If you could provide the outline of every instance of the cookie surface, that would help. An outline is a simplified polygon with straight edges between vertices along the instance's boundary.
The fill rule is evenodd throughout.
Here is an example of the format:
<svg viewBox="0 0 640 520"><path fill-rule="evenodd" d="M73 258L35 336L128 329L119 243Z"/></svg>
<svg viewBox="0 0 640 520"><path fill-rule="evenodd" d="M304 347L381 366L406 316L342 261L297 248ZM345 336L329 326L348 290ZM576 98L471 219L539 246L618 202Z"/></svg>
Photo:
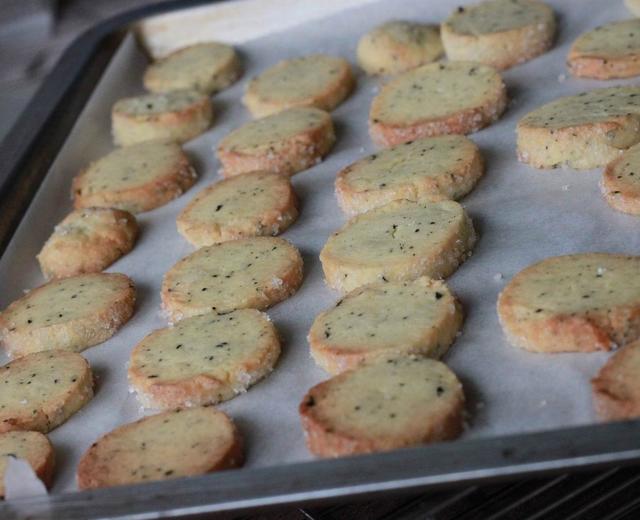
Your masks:
<svg viewBox="0 0 640 520"><path fill-rule="evenodd" d="M229 177L255 171L267 171L287 175L291 175L316 165L329 151L335 142L335 135L331 117L327 112L314 108L293 108L248 123L227 135L218 145L217 154L222 166L222 176Z"/></svg>
<svg viewBox="0 0 640 520"><path fill-rule="evenodd" d="M209 405L230 399L244 391L271 372L280 354L280 344L276 330L266 315L254 309L241 309L224 315L210 314L184 319L173 327L157 330L146 336L132 351L128 371L130 385L136 392L139 400L146 408L163 409Z"/></svg>
<svg viewBox="0 0 640 520"><path fill-rule="evenodd" d="M0 337L2 344L9 356L16 357L44 350L57 350L80 351L103 342L115 334L133 315L136 295L133 283L126 275L114 273L93 273L55 280L30 291L21 298L10 304L0 315Z"/></svg>
<svg viewBox="0 0 640 520"><path fill-rule="evenodd" d="M257 171L230 178L216 183L201 191L184 209L177 218L177 226L180 233L194 246L200 247L245 237L277 235L287 229L298 217L297 198L288 178L276 173Z"/></svg>
<svg viewBox="0 0 640 520"><path fill-rule="evenodd" d="M46 436L39 432L33 431L9 431L0 434L0 498L5 497L5 487L4 478L9 458L16 458L24 460L29 463L31 467L40 480L48 487L50 486L53 474L54 464L54 453L53 448Z"/></svg>
<svg viewBox="0 0 640 520"><path fill-rule="evenodd" d="M586 253L547 258L526 268L513 277L499 296L497 308L502 327L510 343L523 349L540 352L563 352L576 351L585 352L609 350L640 338L640 280L637 275L640 270L640 257L598 253Z"/></svg>
<svg viewBox="0 0 640 520"><path fill-rule="evenodd" d="M399 20L393 20L376 27L361 37L358 43L357 54L359 65L370 75L391 75L400 73L437 60L442 56L444 52L438 28L434 26Z"/></svg>
<svg viewBox="0 0 640 520"><path fill-rule="evenodd" d="M314 107L330 111L343 101L353 90L355 83L351 67L345 59L321 54L317 54L282 61L251 80L248 85L242 100L254 117L264 117L292 107Z"/></svg>
<svg viewBox="0 0 640 520"><path fill-rule="evenodd" d="M89 364L80 354L63 351L45 351L24 356L0 367L0 432L19 430L33 430L45 433L60 425L84 406L93 396L93 376Z"/></svg>
<svg viewBox="0 0 640 520"><path fill-rule="evenodd" d="M598 89L572 96L563 97L544 105L528 114L520 120L517 126L517 147L519 160L537 168L555 168L565 166L576 169L590 169L603 166L620 155L624 150L640 141L640 87L629 86Z"/></svg>
<svg viewBox="0 0 640 520"><path fill-rule="evenodd" d="M196 182L197 176L187 157L178 144L164 141L139 144L116 150L92 163L73 179L72 190L75 208L98 207L112 207L135 213L147 211L163 205L178 197Z"/></svg>
<svg viewBox="0 0 640 520"><path fill-rule="evenodd" d="M37 257L43 274L47 279L68 277L81 274L99 272L103 270L132 249L138 233L138 227L135 217L126 211L109 208L86 208L73 211L54 228L54 232L44 245Z"/></svg>
<svg viewBox="0 0 640 520"><path fill-rule="evenodd" d="M226 414L211 407L172 411L150 416L117 428L99 439L87 450L80 461L77 472L78 485L80 489L91 489L199 475L241 466L244 458L241 437L234 424Z"/></svg>
<svg viewBox="0 0 640 520"><path fill-rule="evenodd" d="M354 370L345 372L311 388L300 405L300 413L309 450L316 455L323 457L333 457L390 450L432 442L445 441L456 437L463 431L463 417L464 397L462 385L453 372L441 362L422 357L411 356L383 359Z"/></svg>
<svg viewBox="0 0 640 520"><path fill-rule="evenodd" d="M207 94L217 93L227 87L237 80L241 73L240 61L233 47L218 42L209 42L194 45L178 50L148 66L143 77L144 87L151 92L158 93L180 90L194 90Z"/></svg>
<svg viewBox="0 0 640 520"><path fill-rule="evenodd" d="M609 163L604 170L600 186L603 195L608 204L616 210L635 215L640 215L640 144L631 147L616 159Z"/></svg>
<svg viewBox="0 0 640 520"><path fill-rule="evenodd" d="M462 324L462 310L458 301L443 282L423 277L413 281L401 282L380 282L364 286L348 294L333 307L317 316L310 330L308 337L312 355L317 364L332 374L340 373L381 357L390 355L397 356L417 354L437 359L444 355L455 338Z"/></svg>
<svg viewBox="0 0 640 520"><path fill-rule="evenodd" d="M488 0L472 5L458 8L442 25L441 30L443 43L448 59L483 63L503 70L532 59L544 53L552 46L556 27L555 17L552 9L541 1L533 0Z"/></svg>
<svg viewBox="0 0 640 520"><path fill-rule="evenodd" d="M447 134L466 134L477 131L497 120L505 109L507 100L506 89L501 77L493 68L482 64L466 62L450 62L429 64L407 72L385 85L373 100L369 115L369 132L374 143L386 147L425 137Z"/></svg>
<svg viewBox="0 0 640 520"><path fill-rule="evenodd" d="M327 283L333 288L344 294L360 286L377 281L407 281L423 276L434 278L448 277L467 258L476 239L472 224L462 206L452 200L433 203L418 203L407 201L395 201L386 205L353 218L342 229L331 235L319 255Z"/></svg>
<svg viewBox="0 0 640 520"><path fill-rule="evenodd" d="M484 162L478 147L470 140L463 136L453 136L434 137L408 142L361 159L339 172L335 182L336 195L340 206L346 214L352 216L383 205L393 200L405 199L417 202L438 201L448 199L459 199L470 191L484 172Z"/></svg>
<svg viewBox="0 0 640 520"><path fill-rule="evenodd" d="M243 308L265 309L287 298L296 292L302 281L302 259L297 249L284 239L275 237L253 237L201 248L177 263L164 275L161 293L164 310L173 322L187 317L210 313L223 313Z"/></svg>
<svg viewBox="0 0 640 520"><path fill-rule="evenodd" d="M150 94L122 99L116 102L112 110L112 131L114 143L119 146L128 146L142 142L158 140L167 140L182 143L190 140L206 131L209 127L213 118L213 109L209 96L193 90L182 90L165 93Z"/></svg>

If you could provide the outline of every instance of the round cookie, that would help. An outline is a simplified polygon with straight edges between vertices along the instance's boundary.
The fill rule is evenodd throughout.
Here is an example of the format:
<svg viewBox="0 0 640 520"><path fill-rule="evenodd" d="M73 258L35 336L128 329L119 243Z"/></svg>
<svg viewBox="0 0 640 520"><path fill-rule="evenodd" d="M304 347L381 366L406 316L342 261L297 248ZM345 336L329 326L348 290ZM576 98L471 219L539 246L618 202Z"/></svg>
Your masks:
<svg viewBox="0 0 640 520"><path fill-rule="evenodd" d="M180 196L196 182L197 176L187 157L178 144L165 141L156 141L143 143L116 150L92 163L73 179L72 192L75 208L96 207L112 207L135 213L147 211L163 205Z"/></svg>
<svg viewBox="0 0 640 520"><path fill-rule="evenodd" d="M325 110L331 111L345 99L354 88L355 80L349 63L343 58L319 54L316 54L282 61L251 80L243 97L243 102L254 117L264 117L292 107L314 107Z"/></svg>
<svg viewBox="0 0 640 520"><path fill-rule="evenodd" d="M178 216L177 223L178 231L192 244L197 247L254 236L277 235L287 229L298 217L297 198L288 178L275 173L258 171L237 176L215 183L199 193Z"/></svg>
<svg viewBox="0 0 640 520"><path fill-rule="evenodd" d="M90 366L80 354L64 351L45 351L23 356L5 365L0 368L0 432L19 430L33 430L45 433L55 428L66 421L93 398L93 376Z"/></svg>
<svg viewBox="0 0 640 520"><path fill-rule="evenodd" d="M93 273L55 280L30 291L21 298L10 304L0 315L0 341L10 357L17 357L45 350L57 350L80 351L103 342L115 334L133 315L135 303L135 290L133 282L126 275L115 273Z"/></svg>
<svg viewBox="0 0 640 520"><path fill-rule="evenodd" d="M625 4L629 11L636 16L640 16L640 0L625 0Z"/></svg>
<svg viewBox="0 0 640 520"><path fill-rule="evenodd" d="M114 142L117 146L128 146L142 142L158 140L167 140L182 143L190 140L206 131L211 124L213 117L213 108L208 95L192 90L182 90L165 93L150 94L122 99L116 102L112 110L112 131Z"/></svg>
<svg viewBox="0 0 640 520"><path fill-rule="evenodd" d="M466 62L428 64L400 75L383 87L372 103L369 115L369 132L373 141L380 146L388 147L425 137L447 134L466 134L477 131L497 120L505 109L507 102L506 89L501 77L493 68L482 64Z"/></svg>
<svg viewBox="0 0 640 520"><path fill-rule="evenodd" d="M144 407L164 410L177 408L208 405L231 399L268 375L272 370L280 354L280 344L276 330L266 315L254 309L241 309L222 315L212 313L185 319L172 327L157 330L146 336L132 351L129 364L128 374L131 387Z"/></svg>
<svg viewBox="0 0 640 520"><path fill-rule="evenodd" d="M359 64L369 75L391 75L400 73L437 60L442 56L444 52L438 28L430 25L398 20L393 20L376 27L361 37L357 47L357 55Z"/></svg>
<svg viewBox="0 0 640 520"><path fill-rule="evenodd" d="M620 155L624 150L640 141L640 87L629 86L598 89L571 96L563 97L542 106L523 117L517 125L517 151L519 160L536 168L555 168L565 166L576 169L590 169L603 166Z"/></svg>
<svg viewBox="0 0 640 520"><path fill-rule="evenodd" d="M4 479L9 458L15 458L25 460L31 467L39 479L44 483L46 487L50 487L54 469L55 459L53 448L47 437L40 432L32 431L9 431L0 434L0 499L5 497L5 486Z"/></svg>
<svg viewBox="0 0 640 520"><path fill-rule="evenodd" d="M605 199L610 206L619 211L635 215L640 215L640 143L628 149L624 153L607 165L604 171L600 185L602 193Z"/></svg>
<svg viewBox="0 0 640 520"><path fill-rule="evenodd" d="M320 259L328 285L344 294L360 286L378 281L407 281L423 276L441 278L449 276L470 254L476 237L471 221L460 204L452 201L444 201L432 203L417 203L409 201L396 201L353 218L343 228L331 235L320 253Z"/></svg>
<svg viewBox="0 0 640 520"><path fill-rule="evenodd" d="M44 245L37 257L45 279L61 278L102 271L133 248L138 232L136 217L125 211L109 208L85 208L73 211L54 228L54 232Z"/></svg>
<svg viewBox="0 0 640 520"><path fill-rule="evenodd" d="M640 271L640 257L600 253L585 253L548 258L526 268L513 277L500 294L497 306L500 322L509 342L518 347L535 352L587 352L609 350L640 338L640 280L637 275Z"/></svg>
<svg viewBox="0 0 640 520"><path fill-rule="evenodd" d="M228 416L212 407L200 407L186 410L177 410L153 415L119 427L97 440L83 455L77 469L78 487L83 490L194 476L242 466L244 458L242 440L236 427Z"/></svg>
<svg viewBox="0 0 640 520"><path fill-rule="evenodd" d="M334 308L325 311L316 317L308 336L312 356L318 365L332 374L337 374L357 367L367 362L389 355L398 356L413 354L423 355L437 359L444 355L455 338L463 322L462 310L458 301L443 282L422 277L413 281L397 282L379 282L356 289L338 302Z"/></svg>
<svg viewBox="0 0 640 520"><path fill-rule="evenodd" d="M302 259L297 249L284 239L275 237L253 237L219 244L202 248L176 263L164 276L161 293L163 307L170 320L177 321L192 316L211 313L223 313L243 308L265 309L287 298L296 292L302 281Z"/></svg>
<svg viewBox="0 0 640 520"><path fill-rule="evenodd" d="M177 50L148 66L144 74L143 80L145 88L151 92L158 93L191 89L207 94L211 94L221 91L236 81L242 73L239 59L233 47L218 42L209 42L194 45Z"/></svg>
<svg viewBox="0 0 640 520"><path fill-rule="evenodd" d="M335 457L392 450L427 443L455 439L463 430L463 419L464 397L462 386L455 374L442 363L428 358L410 355L405 357L389 358L368 364L356 370L347 371L311 388L301 403L299 409L308 447L311 452L322 457Z"/></svg>
<svg viewBox="0 0 640 520"><path fill-rule="evenodd" d="M333 146L335 142L335 135L331 117L327 112L314 108L293 108L248 123L227 135L218 145L217 154L222 166L222 176L229 177L258 170L290 175L309 168L320 162Z"/></svg>
<svg viewBox="0 0 640 520"><path fill-rule="evenodd" d="M339 205L346 214L351 216L368 211L394 200L404 199L419 202L425 202L449 199L459 199L471 190L484 172L484 162L478 147L470 140L463 136L452 135L435 137L411 141L374 154L359 160L340 171L335 182L335 190Z"/></svg>
<svg viewBox="0 0 640 520"><path fill-rule="evenodd" d="M552 46L556 28L555 17L552 9L542 2L535 0L489 0L465 7L459 7L442 23L441 30L442 40L448 59L483 63L502 70L530 60L544 53Z"/></svg>
<svg viewBox="0 0 640 520"><path fill-rule="evenodd" d="M613 22L599 27L583 34L574 42L569 52L567 60L568 69L573 76L605 80L610 79L631 77L640 75L640 18L635 19Z"/></svg>

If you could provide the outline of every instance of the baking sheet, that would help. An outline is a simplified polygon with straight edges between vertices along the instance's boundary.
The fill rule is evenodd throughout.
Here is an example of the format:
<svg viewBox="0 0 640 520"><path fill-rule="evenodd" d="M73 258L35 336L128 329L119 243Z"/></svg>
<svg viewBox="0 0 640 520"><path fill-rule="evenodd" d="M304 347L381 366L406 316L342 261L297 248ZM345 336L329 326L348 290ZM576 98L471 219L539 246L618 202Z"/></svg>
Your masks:
<svg viewBox="0 0 640 520"><path fill-rule="evenodd" d="M524 352L508 345L502 336L495 311L495 299L507 280L524 267L547 256L588 251L640 253L637 219L611 210L600 196L597 184L600 172L538 171L516 162L514 125L524 113L558 96L632 81L598 82L567 78L564 62L568 47L577 35L601 23L629 17L620 0L614 4L600 0L551 1L559 16L558 43L549 54L504 73L512 102L501 121L471 136L487 159L487 175L463 202L480 236L473 255L449 281L465 307L466 317L463 333L444 359L463 380L468 399L469 425L465 439L591 423L594 419L591 409L589 380L606 359L605 353L544 355ZM248 79L282 59L314 52L342 55L354 63L357 38L369 28L392 17L437 23L459 4L455 1L425 2L414 0L375 3L239 45L246 69L242 81L215 97L216 121L211 130L185 146L201 176L197 184L182 197L165 206L139 216L142 234L134 250L108 269L134 278L138 293L137 313L114 338L84 352L98 378L96 397L76 415L49 435L57 452L58 465L53 492L76 490L74 472L80 456L101 434L144 415L134 396L127 391L126 366L131 348L150 331L167 325L160 313L159 291L163 274L193 248L176 232L175 216L202 188L219 179L219 165L211 148L232 129L251 118L239 100ZM267 311L284 338L283 354L273 374L241 396L219 406L237 421L247 441L247 468L309 460L297 414L297 406L306 389L328 376L311 361L305 336L315 316L336 301L339 295L325 286L318 254L328 236L344 222L332 192L335 175L341 168L375 149L367 135L367 114L371 99L379 89L379 81L359 74L357 91L333 113L339 141L326 161L292 178L301 202L301 218L283 235L301 250L305 263L305 281L297 295ZM141 75L147 61L130 36L126 38L83 112L0 263L0 303L2 307L43 282L35 256L55 225L72 208L69 196L71 178L85 165L111 150L109 109L118 98L142 92Z"/></svg>

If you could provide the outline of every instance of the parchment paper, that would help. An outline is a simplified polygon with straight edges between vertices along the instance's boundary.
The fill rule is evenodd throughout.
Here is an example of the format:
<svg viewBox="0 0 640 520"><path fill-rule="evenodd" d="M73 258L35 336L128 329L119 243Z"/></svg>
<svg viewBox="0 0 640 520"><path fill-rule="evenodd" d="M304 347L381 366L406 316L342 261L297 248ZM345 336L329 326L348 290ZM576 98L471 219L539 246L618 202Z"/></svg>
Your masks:
<svg viewBox="0 0 640 520"><path fill-rule="evenodd" d="M514 124L528 111L559 96L626 82L579 81L566 76L564 61L570 44L579 34L599 24L629 16L619 0L552 1L560 19L558 41L552 52L504 73L512 101L504 117L494 125L471 136L478 143L487 160L487 175L463 202L480 234L474 254L449 281L465 306L466 318L462 335L444 359L462 379L468 398L469 426L464 438L488 437L507 433L549 429L593 422L589 381L607 357L603 354L542 355L524 352L509 345L501 334L495 310L495 299L507 280L525 266L551 255L590 251L640 253L638 220L611 210L598 193L599 171L537 171L516 161ZM85 352L98 378L96 397L69 421L50 434L59 460L53 492L76 490L74 474L80 455L101 435L144 414L128 389L126 367L131 348L149 332L166 324L160 313L159 289L164 272L193 249L176 231L175 216L202 188L219 179L219 164L211 149L228 132L251 118L239 100L248 79L282 59L315 52L343 55L355 64L355 47L359 36L371 27L392 17L438 23L458 5L457 1L396 0L371 4L240 45L246 72L241 81L214 99L217 116L211 131L185 145L201 176L196 186L180 198L163 207L139 216L142 232L135 249L108 269L132 276L138 291L137 312L131 321L110 340ZM292 178L302 204L301 218L283 235L301 250L305 263L305 281L298 294L268 311L284 339L283 355L272 375L242 395L221 405L238 423L246 439L248 468L308 460L296 408L306 389L327 377L311 360L305 336L316 314L335 303L338 295L324 285L318 253L329 235L345 222L333 194L333 180L338 170L375 149L367 135L367 112L380 81L359 73L357 91L334 112L338 143L326 161ZM109 109L118 98L142 92L141 77L146 60L129 36L117 53L57 159L0 264L0 303L3 308L26 290L44 283L34 257L55 226L70 209L70 181L82 167L111 150Z"/></svg>

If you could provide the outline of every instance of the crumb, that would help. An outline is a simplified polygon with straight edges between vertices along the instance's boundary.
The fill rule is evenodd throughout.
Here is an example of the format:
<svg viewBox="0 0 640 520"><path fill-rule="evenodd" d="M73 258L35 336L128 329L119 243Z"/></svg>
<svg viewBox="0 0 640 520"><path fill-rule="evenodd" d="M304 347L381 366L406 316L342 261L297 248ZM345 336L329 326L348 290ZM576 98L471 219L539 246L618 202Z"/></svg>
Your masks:
<svg viewBox="0 0 640 520"><path fill-rule="evenodd" d="M560 74L557 79L559 83L564 83L566 80L566 75L564 74Z"/></svg>
<svg viewBox="0 0 640 520"><path fill-rule="evenodd" d="M493 277L494 281L498 282L499 281L503 280L504 277L502 273L496 273Z"/></svg>
<svg viewBox="0 0 640 520"><path fill-rule="evenodd" d="M568 184L561 186L562 191L569 191L569 189L570 185Z"/></svg>

